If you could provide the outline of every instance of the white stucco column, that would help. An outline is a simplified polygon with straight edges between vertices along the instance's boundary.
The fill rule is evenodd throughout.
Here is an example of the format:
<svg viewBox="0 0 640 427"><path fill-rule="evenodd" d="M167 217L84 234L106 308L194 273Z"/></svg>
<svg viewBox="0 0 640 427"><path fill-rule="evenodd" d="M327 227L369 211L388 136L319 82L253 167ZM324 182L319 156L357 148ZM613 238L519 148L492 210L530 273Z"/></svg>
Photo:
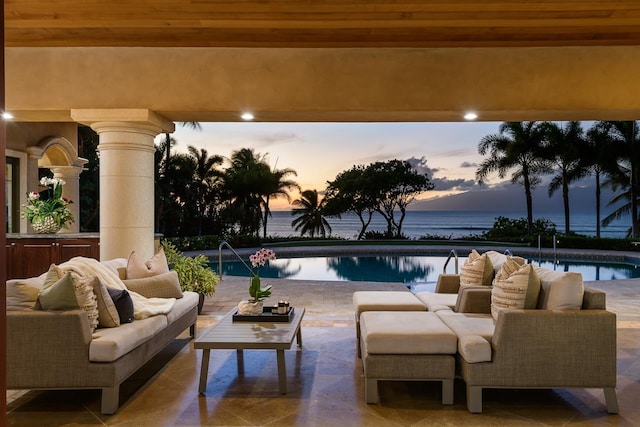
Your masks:
<svg viewBox="0 0 640 427"><path fill-rule="evenodd" d="M99 135L100 171L100 258L104 260L128 256L133 249L146 260L154 255L154 138L157 134L174 130L174 124L149 110L141 109L126 109L124 110L72 110L72 118L76 121L89 124Z"/></svg>
<svg viewBox="0 0 640 427"><path fill-rule="evenodd" d="M84 168L76 166L55 166L49 168L53 173L54 178L62 179L65 183L63 190L62 197L65 197L73 202L67 206L71 211L74 218L74 222L68 226L68 229L62 228L59 233L75 233L79 232L79 227L80 215L79 208L80 204L79 195L79 177Z"/></svg>

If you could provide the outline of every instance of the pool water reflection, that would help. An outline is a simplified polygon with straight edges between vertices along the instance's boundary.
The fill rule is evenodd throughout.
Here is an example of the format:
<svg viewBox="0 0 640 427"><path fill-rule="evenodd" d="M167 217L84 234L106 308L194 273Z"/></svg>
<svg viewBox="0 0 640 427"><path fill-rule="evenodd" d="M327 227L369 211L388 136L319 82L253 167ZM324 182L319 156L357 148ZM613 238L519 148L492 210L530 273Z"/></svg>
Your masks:
<svg viewBox="0 0 640 427"><path fill-rule="evenodd" d="M378 256L343 256L296 258L279 258L260 268L260 276L266 278L278 278L300 280L346 281L364 281L387 282L416 283L435 282L442 271L447 257L439 256L404 256L380 255ZM625 279L640 277L640 267L632 264L613 262L604 262L585 260L541 260L533 259L528 262L550 269L560 271L572 271L582 273L584 281ZM223 275L238 276L248 276L247 269L238 261L222 260ZM450 261L447 269L447 273L454 273L454 262ZM217 263L210 263L211 267L217 271L218 267ZM461 257L458 262L461 267L466 259Z"/></svg>

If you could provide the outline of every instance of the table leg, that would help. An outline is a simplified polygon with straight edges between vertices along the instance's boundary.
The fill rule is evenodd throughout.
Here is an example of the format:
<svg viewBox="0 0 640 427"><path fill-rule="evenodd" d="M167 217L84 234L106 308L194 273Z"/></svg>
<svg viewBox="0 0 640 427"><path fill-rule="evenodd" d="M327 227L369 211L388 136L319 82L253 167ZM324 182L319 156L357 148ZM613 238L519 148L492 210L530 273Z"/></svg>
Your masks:
<svg viewBox="0 0 640 427"><path fill-rule="evenodd" d="M297 334L297 343L299 347L302 347L302 340L301 325L298 329Z"/></svg>
<svg viewBox="0 0 640 427"><path fill-rule="evenodd" d="M283 349L276 350L277 354L278 375L279 377L279 387L280 393L284 395L287 393L286 373L285 354Z"/></svg>
<svg viewBox="0 0 640 427"><path fill-rule="evenodd" d="M206 391L208 371L210 355L210 349L203 349L200 377L199 388L199 394L204 395Z"/></svg>
<svg viewBox="0 0 640 427"><path fill-rule="evenodd" d="M244 373L244 363L243 350L241 349L237 349L236 353L237 357L237 367L239 375Z"/></svg>

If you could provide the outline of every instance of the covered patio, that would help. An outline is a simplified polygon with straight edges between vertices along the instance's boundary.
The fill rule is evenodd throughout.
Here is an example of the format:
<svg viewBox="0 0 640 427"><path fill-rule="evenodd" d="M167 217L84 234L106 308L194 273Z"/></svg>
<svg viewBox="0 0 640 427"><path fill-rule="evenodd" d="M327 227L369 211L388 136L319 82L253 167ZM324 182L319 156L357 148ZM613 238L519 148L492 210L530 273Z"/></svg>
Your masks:
<svg viewBox="0 0 640 427"><path fill-rule="evenodd" d="M174 130L174 121L240 121L241 112L251 111L258 121L461 121L468 110L478 113L479 120L636 120L640 116L640 3L630 0L514 2L297 1L220 2L161 0L160 1L88 2L75 0L4 1L4 110L15 116L12 122L4 122L6 138L0 138L6 156L20 158L20 192L36 183L41 155L28 147L42 147L49 138L76 149L77 124L89 125L100 134L101 211L100 247L102 259L126 256L133 250L148 258L153 252L153 137ZM305 326L309 333L307 352L340 354L335 371L345 373L345 380L322 374L307 376L314 365L303 355L298 376L302 386L285 399L263 397L264 389L246 392L252 377L237 384L232 370L225 388L210 388L225 395L199 401L188 378L194 375L198 356L188 344L176 350L175 358L117 414L107 420L93 414L91 401L84 394L33 394L17 398L9 393L10 418L24 415L28 425L49 412L52 396L81 396L79 405L59 414L65 421L60 423L133 423L164 413L174 424L266 424L268 422L321 424L331 408L339 408L336 422L382 425L431 423L450 412L463 417L453 422L476 424L481 419L464 414L461 405L450 410L421 408L435 401L415 390L396 390L382 396L393 405L367 407L359 398L361 382L353 357L353 331L347 294L316 310L312 303L334 293L336 285L314 286ZM620 419L638 422L638 412L626 399L638 396L637 291L623 283L610 288L609 307L619 313ZM583 415L585 421L607 423L597 403L583 407L564 391L546 413L549 395L544 392L523 406L504 408L503 399L486 400L498 410L481 417L498 417L486 422L548 421L553 424ZM225 300L224 290L234 287L223 282L200 326L206 326L238 299ZM83 163L77 155L59 172L78 177ZM154 402L169 390L174 393L160 413ZM266 421L261 405L274 406L273 413L289 413ZM256 385L268 389L270 375L258 373ZM230 412L254 413L235 421L221 415ZM290 404L297 409L277 412L280 405ZM6 260L5 231L0 242ZM4 308L0 330L5 331Z"/></svg>
<svg viewBox="0 0 640 427"><path fill-rule="evenodd" d="M8 422L14 425L121 425L190 426L198 425L275 426L345 426L498 425L608 425L631 426L640 424L640 410L637 404L640 387L640 303L637 298L640 281L636 279L590 282L585 285L607 292L607 307L618 315L618 385L619 415L607 415L601 389L518 390L506 389L488 389L484 391L484 410L481 415L467 412L464 383L456 381L454 406L441 405L441 388L438 382L384 382L380 387L381 405L365 404L362 364L356 355L354 317L351 296L357 290L401 290L405 285L394 283L353 282L320 282L273 279L273 300L285 297L307 310L302 324L303 349L286 351L288 392L285 397L279 394L275 351L246 351L244 376L237 373L235 352L231 350L214 350L211 355L206 397L198 396L199 367L203 351L196 351L185 334L121 386L121 397L126 400L114 416L100 415L100 391L58 391L8 392ZM227 276L218 286L214 296L207 299L204 312L198 319L198 332L212 325L231 309L246 293L247 278Z"/></svg>

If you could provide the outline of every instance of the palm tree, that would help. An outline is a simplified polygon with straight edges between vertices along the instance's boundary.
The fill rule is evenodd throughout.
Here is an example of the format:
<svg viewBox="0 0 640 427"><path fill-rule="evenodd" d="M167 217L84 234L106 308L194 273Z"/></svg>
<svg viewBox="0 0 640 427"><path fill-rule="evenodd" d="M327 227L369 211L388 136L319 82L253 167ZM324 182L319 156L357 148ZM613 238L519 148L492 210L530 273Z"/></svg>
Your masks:
<svg viewBox="0 0 640 427"><path fill-rule="evenodd" d="M296 231L300 231L302 237L308 233L312 238L317 234L326 237L327 231L330 236L332 230L330 225L323 215L323 211L325 204L325 199L319 200L317 190L304 190L301 194L300 199L293 200L293 205L297 207L292 210L292 215L298 215L298 217L292 221L292 226L294 226Z"/></svg>
<svg viewBox="0 0 640 427"><path fill-rule="evenodd" d="M481 163L476 172L476 178L479 184L483 183L491 172L497 171L500 178L504 178L509 170L515 169L511 176L511 181L524 186L526 199L528 232L532 232L533 227L532 190L540 181L539 175L548 171L549 167L543 156L542 145L544 138L544 130L538 122L532 121L528 122L505 122L500 125L499 134L485 136L479 144L478 150L481 155L489 153L490 157Z"/></svg>
<svg viewBox="0 0 640 427"><path fill-rule="evenodd" d="M230 202L229 206L230 214L238 225L240 233L258 236L262 217L262 206L264 202L262 196L267 193L269 179L271 172L263 157L259 154L255 153L253 149L244 148L233 152L230 159L230 165L223 174L223 186L226 197Z"/></svg>
<svg viewBox="0 0 640 427"><path fill-rule="evenodd" d="M640 231L638 213L638 198L640 194L640 136L637 122L633 121L610 121L605 124L609 126L609 134L613 142L616 146L615 151L618 155L618 170L611 180L628 189L628 196L624 196L624 193L614 197L617 201L623 197L629 200L628 205L617 210L619 211L625 211L631 215L631 237L636 238L640 237Z"/></svg>
<svg viewBox="0 0 640 427"><path fill-rule="evenodd" d="M570 220L569 187L571 183L587 174L587 170L583 166L581 159L582 154L586 151L586 144L580 122L576 121L570 121L563 127L556 123L548 122L544 124L546 137L545 138L545 146L549 151L550 156L549 160L555 167L557 174L553 176L548 188L548 193L550 197L559 189L562 188L562 192L565 222L565 235L570 235Z"/></svg>
<svg viewBox="0 0 640 427"><path fill-rule="evenodd" d="M263 198L263 205L264 209L263 216L263 237L266 238L267 232L267 224L268 218L272 215L269 206L271 198L285 197L289 201L291 200L287 190L300 189L299 185L294 181L285 178L291 175L297 176L296 170L287 168L281 170L275 169L271 170L266 184L267 184Z"/></svg>
<svg viewBox="0 0 640 427"><path fill-rule="evenodd" d="M586 141L587 147L581 154L584 168L595 176L596 218L596 237L601 238L601 178L614 172L617 166L616 159L616 155L612 145L613 143L609 133L610 126L605 122L597 122L586 132Z"/></svg>
<svg viewBox="0 0 640 427"><path fill-rule="evenodd" d="M188 152L186 158L188 166L192 172L192 180L189 186L190 193L195 203L197 214L197 228L196 232L199 237L202 233L202 221L206 214L210 204L209 202L216 183L221 175L221 172L216 167L223 163L223 158L218 155L209 156L207 150L202 148L199 150L193 146L188 146Z"/></svg>

